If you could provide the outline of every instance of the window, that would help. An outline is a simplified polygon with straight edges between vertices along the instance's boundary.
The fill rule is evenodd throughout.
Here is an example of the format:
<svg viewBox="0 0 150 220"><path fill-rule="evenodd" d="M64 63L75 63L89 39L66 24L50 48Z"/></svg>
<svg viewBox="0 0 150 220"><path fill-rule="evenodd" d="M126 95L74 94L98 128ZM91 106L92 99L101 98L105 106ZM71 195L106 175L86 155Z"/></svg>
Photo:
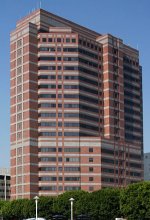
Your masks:
<svg viewBox="0 0 150 220"><path fill-rule="evenodd" d="M93 167L89 167L89 172L93 172Z"/></svg>
<svg viewBox="0 0 150 220"><path fill-rule="evenodd" d="M55 108L56 107L56 103L42 103L38 105L39 107L50 108Z"/></svg>
<svg viewBox="0 0 150 220"><path fill-rule="evenodd" d="M79 117L79 114L77 113L64 113L64 117L67 118L74 117L72 118L76 117Z"/></svg>
<svg viewBox="0 0 150 220"><path fill-rule="evenodd" d="M17 82L19 85L22 81L22 76L18 76L20 77L17 77Z"/></svg>
<svg viewBox="0 0 150 220"><path fill-rule="evenodd" d="M117 182L117 178L116 180L113 178L102 177L102 182L106 182L111 183Z"/></svg>
<svg viewBox="0 0 150 220"><path fill-rule="evenodd" d="M58 94L58 98L62 98L62 94Z"/></svg>
<svg viewBox="0 0 150 220"><path fill-rule="evenodd" d="M22 58L21 57L17 59L17 65L21 65L22 61Z"/></svg>
<svg viewBox="0 0 150 220"><path fill-rule="evenodd" d="M40 161L46 162L50 161L48 162L56 162L56 157L42 157L41 156Z"/></svg>
<svg viewBox="0 0 150 220"><path fill-rule="evenodd" d="M70 98L71 99L76 98L74 99L79 98L79 95L77 94L64 94L64 98Z"/></svg>
<svg viewBox="0 0 150 220"><path fill-rule="evenodd" d="M58 188L59 191L62 191L63 189L62 185L61 187L60 185Z"/></svg>
<svg viewBox="0 0 150 220"><path fill-rule="evenodd" d="M64 104L64 108L79 108L79 104Z"/></svg>
<svg viewBox="0 0 150 220"><path fill-rule="evenodd" d="M79 66L78 69L80 71L89 75L95 76L98 77L98 72L87 69L83 67ZM97 84L98 84L98 83L97 82Z"/></svg>
<svg viewBox="0 0 150 220"><path fill-rule="evenodd" d="M64 136L79 136L79 132L64 132Z"/></svg>
<svg viewBox="0 0 150 220"><path fill-rule="evenodd" d="M62 76L60 75L58 75L58 79L62 79Z"/></svg>
<svg viewBox="0 0 150 220"><path fill-rule="evenodd" d="M63 48L63 51L66 52L78 52L78 48Z"/></svg>
<svg viewBox="0 0 150 220"><path fill-rule="evenodd" d="M70 38L66 38L66 43L69 43L70 42Z"/></svg>
<svg viewBox="0 0 150 220"><path fill-rule="evenodd" d="M56 152L56 148L50 148L46 147L48 148L39 148L39 151L42 152Z"/></svg>
<svg viewBox="0 0 150 220"><path fill-rule="evenodd" d="M39 180L42 181L57 181L57 177L45 176L43 177L39 177Z"/></svg>
<svg viewBox="0 0 150 220"><path fill-rule="evenodd" d="M107 173L117 173L118 175L118 170L114 169L116 170L109 168L102 168L102 172Z"/></svg>
<svg viewBox="0 0 150 220"><path fill-rule="evenodd" d="M93 186L89 186L89 191L93 191L94 189L94 187Z"/></svg>
<svg viewBox="0 0 150 220"><path fill-rule="evenodd" d="M89 148L89 152L93 153L91 152L93 152L93 148Z"/></svg>
<svg viewBox="0 0 150 220"><path fill-rule="evenodd" d="M93 162L93 158L89 158L89 162Z"/></svg>
<svg viewBox="0 0 150 220"><path fill-rule="evenodd" d="M42 171L56 171L57 170L56 167L40 167L39 170Z"/></svg>
<svg viewBox="0 0 150 220"><path fill-rule="evenodd" d="M113 159L103 158L102 157L102 161L101 159L102 163L105 163L114 164L115 161ZM118 161L116 159L116 165Z"/></svg>
<svg viewBox="0 0 150 220"><path fill-rule="evenodd" d="M19 67L17 69L17 75L21 74L22 73L22 69L23 68Z"/></svg>
<svg viewBox="0 0 150 220"><path fill-rule="evenodd" d="M58 126L61 127L62 127L62 122L58 122Z"/></svg>
<svg viewBox="0 0 150 220"><path fill-rule="evenodd" d="M64 66L64 70L68 71L68 70L72 71L73 70L78 70L78 67L76 66Z"/></svg>
<svg viewBox="0 0 150 220"><path fill-rule="evenodd" d="M79 44L82 44L82 40L80 38L79 40Z"/></svg>
<svg viewBox="0 0 150 220"><path fill-rule="evenodd" d="M81 48L79 48L79 53L81 53L87 56L91 57L95 59L98 59L98 55L93 53Z"/></svg>
<svg viewBox="0 0 150 220"><path fill-rule="evenodd" d="M61 47L57 47L57 51L60 52L61 51Z"/></svg>
<svg viewBox="0 0 150 220"><path fill-rule="evenodd" d="M17 56L20 56L22 52L22 49L21 48L17 50Z"/></svg>
<svg viewBox="0 0 150 220"><path fill-rule="evenodd" d="M17 41L17 47L20 47L22 44L22 40L21 39Z"/></svg>
<svg viewBox="0 0 150 220"><path fill-rule="evenodd" d="M42 38L42 42L46 42L47 41L46 38Z"/></svg>
<svg viewBox="0 0 150 220"><path fill-rule="evenodd" d="M39 187L39 190L44 191L56 191L57 189L57 187L55 186L43 186Z"/></svg>
<svg viewBox="0 0 150 220"><path fill-rule="evenodd" d="M66 191L79 190L82 188L78 186L65 186L64 189Z"/></svg>
<svg viewBox="0 0 150 220"><path fill-rule="evenodd" d="M21 139L22 138L22 134L23 133L19 132L17 134L17 140Z"/></svg>
<svg viewBox="0 0 150 220"><path fill-rule="evenodd" d="M22 153L22 148L20 147L18 148L17 149L17 155L21 155Z"/></svg>
<svg viewBox="0 0 150 220"><path fill-rule="evenodd" d="M83 41L83 46L86 46L86 41Z"/></svg>
<svg viewBox="0 0 150 220"><path fill-rule="evenodd" d="M56 136L56 132L41 132L40 131L39 136Z"/></svg>
<svg viewBox="0 0 150 220"><path fill-rule="evenodd" d="M22 113L18 113L20 114L17 114L17 118L18 122L20 120L22 120Z"/></svg>
<svg viewBox="0 0 150 220"><path fill-rule="evenodd" d="M89 177L89 181L93 181L93 177Z"/></svg>
<svg viewBox="0 0 150 220"><path fill-rule="evenodd" d="M21 122L17 124L17 130L21 130L22 128L22 123Z"/></svg>
<svg viewBox="0 0 150 220"><path fill-rule="evenodd" d="M45 61L55 61L56 58L53 56L41 56L37 59L40 61L44 60Z"/></svg>
<svg viewBox="0 0 150 220"><path fill-rule="evenodd" d="M21 111L22 109L22 104L18 104L17 107L17 111Z"/></svg>
<svg viewBox="0 0 150 220"><path fill-rule="evenodd" d="M41 84L37 87L40 89L56 89L56 85L54 84Z"/></svg>
<svg viewBox="0 0 150 220"><path fill-rule="evenodd" d="M57 60L60 61L61 61L61 57L57 57Z"/></svg>
<svg viewBox="0 0 150 220"><path fill-rule="evenodd" d="M64 180L67 181L80 181L80 177L65 177Z"/></svg>
<svg viewBox="0 0 150 220"><path fill-rule="evenodd" d="M39 70L56 70L56 66L39 66Z"/></svg>
<svg viewBox="0 0 150 220"><path fill-rule="evenodd" d="M56 98L56 94L41 94L40 93L39 98Z"/></svg>
<svg viewBox="0 0 150 220"><path fill-rule="evenodd" d="M65 147L64 152L80 152L80 148L66 148Z"/></svg>
<svg viewBox="0 0 150 220"><path fill-rule="evenodd" d="M73 172L79 172L80 171L80 167L64 167L64 171Z"/></svg>
<svg viewBox="0 0 150 220"><path fill-rule="evenodd" d="M107 154L114 155L114 150L108 149L102 149L101 152Z"/></svg>
<svg viewBox="0 0 150 220"><path fill-rule="evenodd" d="M78 57L63 57L63 60L66 61L78 61Z"/></svg>
<svg viewBox="0 0 150 220"><path fill-rule="evenodd" d="M76 39L74 37L72 40L72 43L76 43Z"/></svg>
<svg viewBox="0 0 150 220"><path fill-rule="evenodd" d="M21 94L17 96L17 102L21 102L22 100L22 95Z"/></svg>
<svg viewBox="0 0 150 220"><path fill-rule="evenodd" d="M61 42L61 38L57 38L57 42Z"/></svg>
<svg viewBox="0 0 150 220"><path fill-rule="evenodd" d="M17 93L21 93L22 90L22 86L20 85L18 86L17 87Z"/></svg>
<svg viewBox="0 0 150 220"><path fill-rule="evenodd" d="M56 113L41 113L40 112L39 117L56 117Z"/></svg>
<svg viewBox="0 0 150 220"><path fill-rule="evenodd" d="M79 162L79 158L78 157L74 158L76 157L72 158L65 158L65 161L68 162Z"/></svg>
<svg viewBox="0 0 150 220"><path fill-rule="evenodd" d="M56 79L56 75L41 75L37 78L40 79Z"/></svg>
<svg viewBox="0 0 150 220"><path fill-rule="evenodd" d="M48 42L52 42L52 38L48 38Z"/></svg>

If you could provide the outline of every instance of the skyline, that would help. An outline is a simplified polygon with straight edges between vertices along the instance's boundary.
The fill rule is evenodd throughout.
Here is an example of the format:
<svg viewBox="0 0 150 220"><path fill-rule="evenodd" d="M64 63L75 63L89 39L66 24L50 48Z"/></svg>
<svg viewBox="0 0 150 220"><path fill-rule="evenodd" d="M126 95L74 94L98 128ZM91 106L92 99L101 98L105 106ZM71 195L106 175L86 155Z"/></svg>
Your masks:
<svg viewBox="0 0 150 220"><path fill-rule="evenodd" d="M130 4L131 10L134 5L133 2L136 3L137 11L133 14L137 16L132 20L131 26L132 25L136 28L132 29L131 27L128 28L124 28L124 25L128 26L129 24L129 20L120 27L121 21L117 20L121 17L116 16L110 22L106 20L105 23L103 20L99 23L96 21L104 16L105 10L100 12L103 13L99 15L99 11L97 6L90 3L92 1L82 1L82 5L85 2L90 2L86 7L87 11L90 11L93 6L94 10L94 17L90 16L90 20L87 12L85 16L81 13L83 9L83 5L79 9L76 4L74 2L74 7L79 10L78 17L76 17L76 10L72 11L69 10L71 7L70 1L65 0L63 6L63 10L61 11L62 4L58 1L52 1L52 5L47 1L43 1L42 8L47 10L55 14L82 25L102 34L107 33L111 33L115 36L119 36L120 38L125 39L125 43L130 44L130 46L135 47L138 45L141 57L140 62L143 67L143 85L144 97L143 95L144 103L144 134L145 152L148 152L148 130L149 120L148 115L150 107L146 100L148 100L148 83L150 76L148 76L148 68L149 64L145 59L148 55L149 49L148 45L148 41L149 31L147 30L148 33L142 39L141 33L143 33L136 25L134 26L136 19L140 20L139 24L143 22L145 25L147 21L146 17L150 18L148 15L148 7L150 4L147 0L143 2L148 3L143 6L142 3L138 3L134 1ZM1 57L2 63L0 69L3 74L2 79L0 83L0 96L3 106L0 111L0 118L1 122L0 133L0 149L2 153L2 160L0 160L0 166L4 166L8 167L9 163L9 105L9 33L15 28L16 22L18 19L27 15L26 12L29 7L30 11L34 8L38 1L32 1L32 3L23 0L24 7L20 15L16 14L14 9L14 5L8 9L10 13L9 16L15 16L11 18L11 22L4 17L4 31L1 35L1 43L4 42L1 46L3 56ZM111 7L108 9L107 6L109 1L102 3L102 1L98 1L96 0L97 4L102 7L109 10L109 12L113 11ZM6 0L2 5L4 6L4 10L2 11L1 16L4 16L5 8L8 4L12 4L10 0ZM125 16L123 6L119 5L120 9L119 15ZM142 21L136 12L140 12L141 9L145 10L144 16L142 17L143 13L141 13ZM16 12L23 5L21 4L16 5ZM128 18L129 19L131 18L131 11L129 11ZM115 28L112 24L119 21ZM16 3L21 1L15 0ZM114 14L110 13L110 17ZM6 94L7 99L6 97L2 94ZM142 25L140 29L144 28ZM86 18L89 19L87 22ZM120 3L118 0L116 2ZM78 0L75 2L79 2ZM113 6L112 2L111 6ZM125 30L125 34L123 31Z"/></svg>

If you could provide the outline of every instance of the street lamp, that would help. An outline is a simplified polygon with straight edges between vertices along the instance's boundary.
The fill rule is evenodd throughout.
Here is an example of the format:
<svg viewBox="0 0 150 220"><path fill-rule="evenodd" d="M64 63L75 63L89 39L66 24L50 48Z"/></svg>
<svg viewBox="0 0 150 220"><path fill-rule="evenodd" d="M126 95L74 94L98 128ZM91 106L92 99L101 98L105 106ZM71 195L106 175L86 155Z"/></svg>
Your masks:
<svg viewBox="0 0 150 220"><path fill-rule="evenodd" d="M74 199L72 198L69 199L69 200L71 203L71 220L73 220L73 203Z"/></svg>
<svg viewBox="0 0 150 220"><path fill-rule="evenodd" d="M38 220L37 213L38 205L37 207L39 198L40 197L36 196L34 198L36 206L36 220Z"/></svg>

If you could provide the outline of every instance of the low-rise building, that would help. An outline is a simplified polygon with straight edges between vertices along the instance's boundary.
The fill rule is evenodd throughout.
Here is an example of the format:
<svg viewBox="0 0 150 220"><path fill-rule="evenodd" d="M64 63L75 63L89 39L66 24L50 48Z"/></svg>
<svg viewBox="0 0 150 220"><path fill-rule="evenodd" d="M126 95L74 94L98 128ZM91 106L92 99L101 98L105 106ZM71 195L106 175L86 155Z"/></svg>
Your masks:
<svg viewBox="0 0 150 220"><path fill-rule="evenodd" d="M5 168L0 168L0 200L9 200L10 198L10 173L9 169Z"/></svg>
<svg viewBox="0 0 150 220"><path fill-rule="evenodd" d="M144 180L150 180L150 153L144 153Z"/></svg>

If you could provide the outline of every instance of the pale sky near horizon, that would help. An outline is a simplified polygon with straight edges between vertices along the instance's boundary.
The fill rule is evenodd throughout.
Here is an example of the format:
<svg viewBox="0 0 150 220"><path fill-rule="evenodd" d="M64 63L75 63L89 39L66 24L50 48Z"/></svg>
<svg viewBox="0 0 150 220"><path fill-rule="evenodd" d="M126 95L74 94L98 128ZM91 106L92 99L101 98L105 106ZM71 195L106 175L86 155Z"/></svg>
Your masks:
<svg viewBox="0 0 150 220"><path fill-rule="evenodd" d="M143 92L144 114L144 152L150 152L150 134L149 130L150 116L150 103L149 99L150 93L149 89L150 77L150 0L74 0L41 0L42 4L42 8L55 14L96 31L102 34L109 33L122 39L127 44L140 50L140 63L143 68ZM30 13L32 11L38 8L40 4L38 0L7 0L1 1L0 14L0 24L1 28L0 39L0 47L1 51L0 56L0 71L1 75L0 86L0 159L0 167L9 167L10 148L9 137L9 101L10 97L9 92L9 75L10 70L9 57L9 35L12 30L15 29L16 21Z"/></svg>

